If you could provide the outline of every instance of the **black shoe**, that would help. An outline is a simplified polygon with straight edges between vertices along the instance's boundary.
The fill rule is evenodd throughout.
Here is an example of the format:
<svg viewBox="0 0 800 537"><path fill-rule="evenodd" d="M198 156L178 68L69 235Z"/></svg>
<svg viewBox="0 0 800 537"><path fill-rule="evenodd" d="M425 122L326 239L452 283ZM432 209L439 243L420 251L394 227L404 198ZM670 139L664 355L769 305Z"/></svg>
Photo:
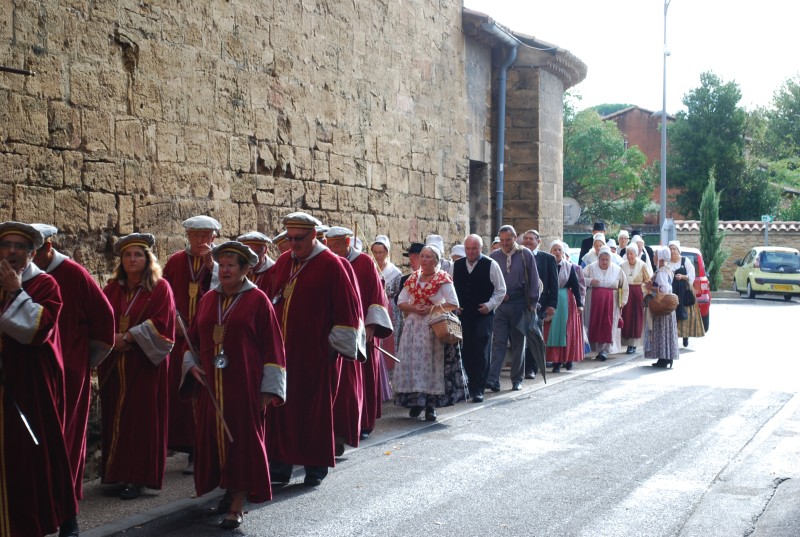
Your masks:
<svg viewBox="0 0 800 537"><path fill-rule="evenodd" d="M410 408L409 415L412 418L417 418L422 414L423 408L424 407L418 406L414 406Z"/></svg>
<svg viewBox="0 0 800 537"><path fill-rule="evenodd" d="M573 362L568 362L565 364L565 368L567 371L571 371L573 367Z"/></svg>
<svg viewBox="0 0 800 537"><path fill-rule="evenodd" d="M684 337L683 340L683 345L684 347L688 347L689 342L689 338Z"/></svg>
<svg viewBox="0 0 800 537"><path fill-rule="evenodd" d="M533 372L529 373L526 373L525 375L525 379L527 379L531 380L535 379L535 373L531 373Z"/></svg>
<svg viewBox="0 0 800 537"><path fill-rule="evenodd" d="M362 430L360 434L360 438L361 440L365 440L369 438L372 431L373 430Z"/></svg>
<svg viewBox="0 0 800 537"><path fill-rule="evenodd" d="M120 494L120 499L125 500L130 500L135 499L139 497L141 493L141 486L131 483L127 483L123 488Z"/></svg>
<svg viewBox="0 0 800 537"><path fill-rule="evenodd" d="M603 362L607 360L607 354L603 352L602 352L598 354L597 357L599 361Z"/></svg>
<svg viewBox="0 0 800 537"><path fill-rule="evenodd" d="M219 528L230 530L235 529L239 527L243 521L243 512L237 512L229 511L226 516L219 524ZM227 518L227 516L232 516L235 518Z"/></svg>
<svg viewBox="0 0 800 537"><path fill-rule="evenodd" d="M488 384L486 385L491 391L496 393L501 391L501 388L499 382L495 384Z"/></svg>
<svg viewBox="0 0 800 537"><path fill-rule="evenodd" d="M552 373L560 373L561 369L561 365L559 364L554 364L553 366Z"/></svg>
<svg viewBox="0 0 800 537"><path fill-rule="evenodd" d="M62 523L59 529L58 537L79 537L79 529L76 516Z"/></svg>
<svg viewBox="0 0 800 537"><path fill-rule="evenodd" d="M319 477L315 476L306 476L303 481L303 485L307 487L317 487L321 485L323 479Z"/></svg>
<svg viewBox="0 0 800 537"><path fill-rule="evenodd" d="M475 403L481 403L484 401L484 397L483 394L477 394L472 397L472 402Z"/></svg>
<svg viewBox="0 0 800 537"><path fill-rule="evenodd" d="M425 410L425 420L428 421L436 421L437 419L437 414L434 408L432 407L426 407Z"/></svg>
<svg viewBox="0 0 800 537"><path fill-rule="evenodd" d="M666 368L668 364L670 361L663 359L658 359L656 363L650 364L654 367L661 368Z"/></svg>
<svg viewBox="0 0 800 537"><path fill-rule="evenodd" d="M336 457L340 457L344 454L345 448L344 444L342 443L335 443L335 455Z"/></svg>
<svg viewBox="0 0 800 537"><path fill-rule="evenodd" d="M512 384L512 391L520 391L522 388L522 383L521 381L517 381Z"/></svg>

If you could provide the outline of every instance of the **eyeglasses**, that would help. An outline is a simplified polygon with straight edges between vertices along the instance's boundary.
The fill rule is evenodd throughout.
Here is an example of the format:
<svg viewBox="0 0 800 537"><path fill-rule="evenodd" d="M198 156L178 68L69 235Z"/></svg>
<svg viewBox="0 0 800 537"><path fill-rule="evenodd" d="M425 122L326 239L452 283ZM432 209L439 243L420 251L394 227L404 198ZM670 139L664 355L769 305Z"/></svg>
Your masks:
<svg viewBox="0 0 800 537"><path fill-rule="evenodd" d="M297 242L297 243L301 242L307 238L311 233L311 231L310 231L302 235L294 236L292 236L287 234L284 239L288 241L289 242Z"/></svg>
<svg viewBox="0 0 800 537"><path fill-rule="evenodd" d="M28 244L19 242L4 241L0 241L0 249L9 250L13 249L16 250L27 251L31 251L32 247Z"/></svg>

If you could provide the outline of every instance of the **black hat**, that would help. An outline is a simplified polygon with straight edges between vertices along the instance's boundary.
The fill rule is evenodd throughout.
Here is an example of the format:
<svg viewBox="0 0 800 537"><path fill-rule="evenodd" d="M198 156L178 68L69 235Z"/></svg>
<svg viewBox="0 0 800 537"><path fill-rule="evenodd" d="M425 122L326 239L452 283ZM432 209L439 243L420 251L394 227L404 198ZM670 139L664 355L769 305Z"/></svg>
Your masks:
<svg viewBox="0 0 800 537"><path fill-rule="evenodd" d="M416 243L411 243L407 251L402 254L404 257L408 257L411 254L419 254L425 246L424 244L414 242Z"/></svg>
<svg viewBox="0 0 800 537"><path fill-rule="evenodd" d="M595 222L593 226L593 231L605 231L605 226L604 222L600 221L602 222Z"/></svg>

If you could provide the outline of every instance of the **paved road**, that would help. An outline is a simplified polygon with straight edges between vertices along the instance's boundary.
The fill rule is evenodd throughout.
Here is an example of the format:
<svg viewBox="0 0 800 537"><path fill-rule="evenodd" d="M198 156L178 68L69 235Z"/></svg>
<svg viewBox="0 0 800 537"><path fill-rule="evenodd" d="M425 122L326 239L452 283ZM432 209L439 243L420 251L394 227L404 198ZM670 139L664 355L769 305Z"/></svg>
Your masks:
<svg viewBox="0 0 800 537"><path fill-rule="evenodd" d="M712 306L711 331L706 338L691 341L673 370L655 370L642 358L577 375L558 374L560 380L513 398L497 399L486 405L463 405L443 422L400 436L385 435L386 441L347 453L320 488L311 490L295 484L277 492L271 503L251 508L237 534L258 536L531 535L597 536L601 535L682 536L778 535L777 530L766 532L757 524L772 500L800 475L800 374L796 346L791 345L800 315L800 303L761 299L754 301L719 301ZM202 536L220 534L216 518L195 507L128 531L124 535ZM787 502L790 512L796 514L798 502ZM796 525L784 535L800 535Z"/></svg>

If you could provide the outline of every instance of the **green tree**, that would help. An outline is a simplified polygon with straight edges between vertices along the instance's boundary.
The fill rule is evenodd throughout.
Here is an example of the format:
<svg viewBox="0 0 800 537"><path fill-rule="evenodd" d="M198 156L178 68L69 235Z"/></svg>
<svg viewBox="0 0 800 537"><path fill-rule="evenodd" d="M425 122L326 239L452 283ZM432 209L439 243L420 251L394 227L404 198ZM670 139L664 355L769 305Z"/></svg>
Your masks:
<svg viewBox="0 0 800 537"><path fill-rule="evenodd" d="M652 175L646 167L646 156L636 147L627 147L622 135L614 122L603 121L595 110L589 109L576 113L573 106L565 106L564 131L564 195L576 198L583 208L579 222L586 223L601 219L607 222L624 223L642 221L642 211L648 204L653 182Z"/></svg>
<svg viewBox="0 0 800 537"><path fill-rule="evenodd" d="M766 147L774 160L796 157L800 154L800 74L793 78L787 79L773 95L772 106L766 113L768 124L766 135Z"/></svg>
<svg viewBox="0 0 800 537"><path fill-rule="evenodd" d="M745 142L746 112L738 106L742 95L736 82L724 82L712 72L701 73L701 86L691 91L682 99L687 110L676 113L676 121L667 128L670 150L668 182L683 189L676 199L681 211L688 216L697 216L703 191L706 187L708 174L713 167L720 195L720 217L725 220L738 219L751 219L773 211L777 202L776 189L770 185L767 174L756 165L749 166L745 158Z"/></svg>
<svg viewBox="0 0 800 537"><path fill-rule="evenodd" d="M706 267L706 272L711 290L716 292L721 282L721 268L730 253L721 248L724 232L719 230L718 224L719 220L720 195L716 190L716 182L713 168L709 174L708 182L701 199L700 208L700 248Z"/></svg>

